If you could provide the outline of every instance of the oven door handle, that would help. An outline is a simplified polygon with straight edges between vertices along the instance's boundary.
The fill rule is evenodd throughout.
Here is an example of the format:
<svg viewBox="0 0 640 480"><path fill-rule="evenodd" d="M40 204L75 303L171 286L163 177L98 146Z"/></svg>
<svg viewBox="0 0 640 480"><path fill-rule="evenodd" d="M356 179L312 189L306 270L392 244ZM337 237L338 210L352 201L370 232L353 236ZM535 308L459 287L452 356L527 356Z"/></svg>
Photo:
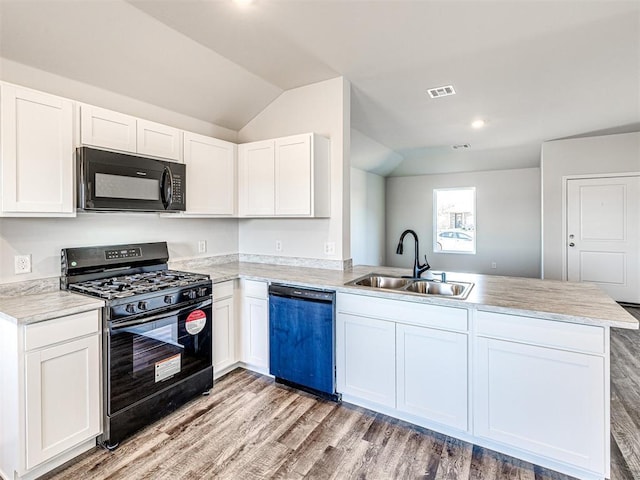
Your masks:
<svg viewBox="0 0 640 480"><path fill-rule="evenodd" d="M161 319L181 314L187 311L200 309L209 306L213 303L211 299L208 299L204 301L196 304L189 305L177 310L171 310L149 317L137 318L139 319L117 323L112 323L111 330L116 330L123 328L140 325Z"/></svg>

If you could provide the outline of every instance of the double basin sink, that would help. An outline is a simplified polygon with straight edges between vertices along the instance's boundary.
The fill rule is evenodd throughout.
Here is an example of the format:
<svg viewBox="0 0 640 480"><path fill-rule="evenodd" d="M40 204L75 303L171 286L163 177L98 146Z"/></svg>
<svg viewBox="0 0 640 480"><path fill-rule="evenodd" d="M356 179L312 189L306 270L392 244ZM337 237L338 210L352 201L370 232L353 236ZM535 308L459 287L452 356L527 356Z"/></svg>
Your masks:
<svg viewBox="0 0 640 480"><path fill-rule="evenodd" d="M473 283L461 282L446 282L417 278L411 278L391 276L375 273L371 273L349 282L345 285L367 287L378 289L389 290L399 292L406 292L424 295L450 297L448 298L465 299L473 287Z"/></svg>

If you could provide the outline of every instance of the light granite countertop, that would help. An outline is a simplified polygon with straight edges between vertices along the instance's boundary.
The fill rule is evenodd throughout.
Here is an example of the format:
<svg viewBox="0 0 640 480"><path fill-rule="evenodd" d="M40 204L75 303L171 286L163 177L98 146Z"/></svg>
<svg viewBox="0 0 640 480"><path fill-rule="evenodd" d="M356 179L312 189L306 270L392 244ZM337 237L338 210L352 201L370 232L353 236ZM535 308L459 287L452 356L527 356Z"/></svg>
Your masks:
<svg viewBox="0 0 640 480"><path fill-rule="evenodd" d="M98 309L104 307L104 301L93 297L69 293L64 291L49 292L5 298L0 298L0 318L19 324L29 324L73 314Z"/></svg>
<svg viewBox="0 0 640 480"><path fill-rule="evenodd" d="M535 317L559 321L631 329L638 329L638 321L594 284L525 278L447 272L447 280L475 283L466 300L354 286L344 284L371 272L399 276L411 273L407 268L371 266L357 266L347 270L339 270L243 262L212 264L200 261L183 262L170 262L169 268L208 274L214 283L241 278L279 283L416 302L467 308L474 307L478 310ZM92 297L60 291L49 292L0 298L0 318L26 324L102 307L103 301ZM430 272L426 272L422 278L430 278Z"/></svg>
<svg viewBox="0 0 640 480"><path fill-rule="evenodd" d="M447 272L447 281L473 282L474 286L466 300L416 294L406 292L402 293L359 286L346 286L345 283L372 272L400 276L410 274L410 270L403 268L372 266L356 266L346 271L252 263L234 262L207 266L188 265L188 270L209 274L215 283L242 277L242 278L311 287L365 295L447 306L475 307L479 310L535 317L559 321L631 329L638 329L638 321L594 284L526 278ZM170 267L179 269L187 266L177 262ZM430 273L426 272L422 278L430 278Z"/></svg>

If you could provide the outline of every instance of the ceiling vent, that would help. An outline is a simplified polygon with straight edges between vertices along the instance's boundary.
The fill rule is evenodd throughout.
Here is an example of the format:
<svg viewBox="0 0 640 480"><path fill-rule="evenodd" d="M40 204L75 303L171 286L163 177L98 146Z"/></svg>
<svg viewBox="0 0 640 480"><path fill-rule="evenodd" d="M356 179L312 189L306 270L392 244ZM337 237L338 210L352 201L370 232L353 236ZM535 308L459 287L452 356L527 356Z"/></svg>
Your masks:
<svg viewBox="0 0 640 480"><path fill-rule="evenodd" d="M459 144L455 145L452 145L452 149L457 150L467 150L471 148L471 145L469 144Z"/></svg>
<svg viewBox="0 0 640 480"><path fill-rule="evenodd" d="M449 86L445 86L433 88L428 90L428 92L431 98L436 98L453 95L456 93L452 85L447 85Z"/></svg>

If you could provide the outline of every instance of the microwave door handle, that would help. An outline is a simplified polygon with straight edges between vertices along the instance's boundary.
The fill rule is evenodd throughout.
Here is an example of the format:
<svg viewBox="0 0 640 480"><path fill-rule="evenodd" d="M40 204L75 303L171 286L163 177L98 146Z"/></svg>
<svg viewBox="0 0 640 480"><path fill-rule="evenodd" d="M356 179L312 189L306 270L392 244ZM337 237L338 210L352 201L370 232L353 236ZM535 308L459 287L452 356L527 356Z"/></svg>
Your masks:
<svg viewBox="0 0 640 480"><path fill-rule="evenodd" d="M172 316L179 315L190 310L195 310L212 305L212 299L208 299L203 302L193 305L189 305L183 308L176 310L172 310L149 317L138 318L138 319L112 324L110 329L116 330L127 327L135 326L166 318Z"/></svg>
<svg viewBox="0 0 640 480"><path fill-rule="evenodd" d="M162 202L165 209L168 209L172 202L172 191L173 179L171 171L169 167L165 166L162 176L161 187L161 192Z"/></svg>

